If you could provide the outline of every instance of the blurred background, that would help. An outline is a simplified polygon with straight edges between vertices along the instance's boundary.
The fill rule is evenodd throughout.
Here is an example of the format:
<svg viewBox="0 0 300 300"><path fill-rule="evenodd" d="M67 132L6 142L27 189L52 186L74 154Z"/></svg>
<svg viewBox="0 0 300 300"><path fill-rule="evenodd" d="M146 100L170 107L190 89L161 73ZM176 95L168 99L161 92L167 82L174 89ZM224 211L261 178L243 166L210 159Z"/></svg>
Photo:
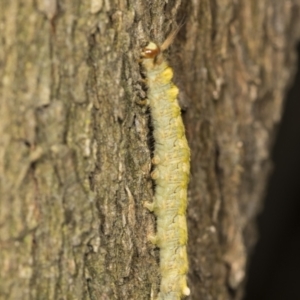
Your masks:
<svg viewBox="0 0 300 300"><path fill-rule="evenodd" d="M250 259L250 263L248 267L248 278L244 300L270 300L284 299L289 300L300 299L300 58L300 43L297 48L298 52L298 69L293 83L287 92L283 118L277 132L277 136L275 142L272 152L272 158L274 165L274 169L269 181L264 202L264 208L258 219L259 240Z"/></svg>

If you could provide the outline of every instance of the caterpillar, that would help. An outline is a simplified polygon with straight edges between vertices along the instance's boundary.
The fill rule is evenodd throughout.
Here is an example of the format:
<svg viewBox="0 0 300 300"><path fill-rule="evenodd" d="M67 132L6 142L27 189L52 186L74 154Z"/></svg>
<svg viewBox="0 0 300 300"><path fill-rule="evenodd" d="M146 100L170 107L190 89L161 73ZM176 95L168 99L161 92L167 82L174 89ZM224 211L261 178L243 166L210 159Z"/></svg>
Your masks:
<svg viewBox="0 0 300 300"><path fill-rule="evenodd" d="M150 175L155 182L155 193L153 202L145 202L144 205L148 210L153 211L157 218L156 235L149 237L150 241L160 248L160 270L161 276L160 291L158 295L158 300L178 300L191 293L187 285L188 260L186 248L187 238L186 210L187 206L187 186L189 181L190 165L190 151L185 134L185 131L177 98L179 90L172 81L173 72L163 55L163 51L171 44L177 32L173 32L160 47L153 42L149 42L147 46L141 51L141 62L147 88L147 103L150 107L155 145L153 160L154 170Z"/></svg>

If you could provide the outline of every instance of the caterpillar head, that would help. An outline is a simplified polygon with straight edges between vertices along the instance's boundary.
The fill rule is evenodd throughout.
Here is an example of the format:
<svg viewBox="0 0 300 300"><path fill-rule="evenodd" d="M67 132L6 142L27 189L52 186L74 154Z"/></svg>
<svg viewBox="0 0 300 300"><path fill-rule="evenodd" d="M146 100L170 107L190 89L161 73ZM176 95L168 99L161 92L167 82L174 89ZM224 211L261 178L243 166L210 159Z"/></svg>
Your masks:
<svg viewBox="0 0 300 300"><path fill-rule="evenodd" d="M141 54L143 58L154 59L161 53L160 47L156 44L150 41L146 47L142 49L142 53Z"/></svg>
<svg viewBox="0 0 300 300"><path fill-rule="evenodd" d="M153 42L149 42L147 46L146 47L142 49L141 55L143 59L153 59L155 64L159 64L163 61L161 53L165 51L173 42L177 34L181 27L182 26L178 26L175 30L171 32L164 42L163 42L161 46L159 46Z"/></svg>

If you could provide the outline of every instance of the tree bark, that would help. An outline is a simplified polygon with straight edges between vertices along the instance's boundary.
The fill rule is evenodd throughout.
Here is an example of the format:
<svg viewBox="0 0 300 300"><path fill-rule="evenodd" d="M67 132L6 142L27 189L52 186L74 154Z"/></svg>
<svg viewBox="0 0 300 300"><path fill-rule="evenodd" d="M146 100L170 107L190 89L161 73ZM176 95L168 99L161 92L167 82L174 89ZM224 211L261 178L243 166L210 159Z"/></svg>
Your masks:
<svg viewBox="0 0 300 300"><path fill-rule="evenodd" d="M196 1L164 0L140 1L18 0L14 1L2 0L0 14L1 37L0 46L1 97L0 122L0 247L0 299L154 299L159 289L159 250L148 242L147 235L155 231L155 217L143 207L143 200L152 201L154 189L150 176L152 151L155 144L151 138L151 122L148 110L136 103L146 97L139 62L141 48L150 40L160 44L179 23L182 27L169 53L169 60L174 69L176 83L179 87L186 131L192 154L188 214L189 239L188 248L190 267L189 275L190 299L242 299L247 257L256 239L255 218L260 208L266 180L271 166L269 154L276 126L280 120L285 89L294 72L295 58L294 44L300 35L299 0L258 0L248 1L206 0Z"/></svg>

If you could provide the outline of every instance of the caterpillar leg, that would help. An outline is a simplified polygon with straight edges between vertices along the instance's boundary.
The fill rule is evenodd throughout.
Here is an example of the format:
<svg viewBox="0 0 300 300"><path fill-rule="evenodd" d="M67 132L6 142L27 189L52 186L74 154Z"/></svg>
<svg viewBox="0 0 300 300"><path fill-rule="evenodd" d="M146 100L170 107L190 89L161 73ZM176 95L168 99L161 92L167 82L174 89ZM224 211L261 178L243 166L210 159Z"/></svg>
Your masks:
<svg viewBox="0 0 300 300"><path fill-rule="evenodd" d="M154 211L155 206L154 202L151 202L145 201L143 204L144 207L148 209L148 210L152 212L153 211ZM148 239L152 244L157 245L158 243L158 239L157 235L149 234L147 238L148 238Z"/></svg>
<svg viewBox="0 0 300 300"><path fill-rule="evenodd" d="M159 156L154 156L151 161L154 165L160 164L159 163L161 160Z"/></svg>
<svg viewBox="0 0 300 300"><path fill-rule="evenodd" d="M160 177L158 176L160 175L158 170L157 169L155 170L151 173L151 178L154 180Z"/></svg>
<svg viewBox="0 0 300 300"><path fill-rule="evenodd" d="M139 81L138 82L142 83L143 84L147 85L148 80L145 78L141 78L137 80Z"/></svg>
<svg viewBox="0 0 300 300"><path fill-rule="evenodd" d="M149 100L148 99L144 99L142 100L136 100L136 103L139 105L144 106L148 106L149 104Z"/></svg>
<svg viewBox="0 0 300 300"><path fill-rule="evenodd" d="M158 243L158 237L155 235L150 234L149 236L148 234L148 239L152 244L157 245Z"/></svg>
<svg viewBox="0 0 300 300"><path fill-rule="evenodd" d="M153 212L154 210L154 205L155 207L154 202L150 202L146 201L143 203L143 206L149 210L149 211Z"/></svg>
<svg viewBox="0 0 300 300"><path fill-rule="evenodd" d="M182 292L183 295L188 296L190 295L190 289L186 286L185 286Z"/></svg>

